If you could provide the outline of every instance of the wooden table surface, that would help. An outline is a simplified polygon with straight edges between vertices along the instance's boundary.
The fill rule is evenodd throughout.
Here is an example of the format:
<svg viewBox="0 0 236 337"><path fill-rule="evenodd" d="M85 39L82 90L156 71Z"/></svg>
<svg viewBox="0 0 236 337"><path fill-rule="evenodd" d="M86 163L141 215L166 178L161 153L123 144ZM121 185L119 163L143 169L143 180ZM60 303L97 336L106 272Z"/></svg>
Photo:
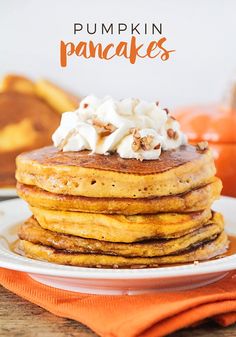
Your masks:
<svg viewBox="0 0 236 337"><path fill-rule="evenodd" d="M75 321L58 317L35 305L24 300L0 286L0 336L3 337L96 337L97 335L83 325ZM204 337L236 337L236 327L234 326L226 328L219 328L216 324L208 323L200 327L192 329L188 329L180 331L171 335L171 337L195 337L199 336Z"/></svg>
<svg viewBox="0 0 236 337"><path fill-rule="evenodd" d="M0 337L97 337L97 335L85 326L75 321L58 317L35 305L19 297L0 286ZM169 335L169 337L199 337L197 336L206 337L236 337L236 325L226 328L222 328L213 323L206 323L200 327L182 330L173 334Z"/></svg>

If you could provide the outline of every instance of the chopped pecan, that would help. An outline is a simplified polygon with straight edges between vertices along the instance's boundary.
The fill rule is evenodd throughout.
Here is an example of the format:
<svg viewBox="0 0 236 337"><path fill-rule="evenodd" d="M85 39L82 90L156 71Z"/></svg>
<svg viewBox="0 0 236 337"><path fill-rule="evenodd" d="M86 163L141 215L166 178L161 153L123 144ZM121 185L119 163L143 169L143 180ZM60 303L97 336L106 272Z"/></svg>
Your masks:
<svg viewBox="0 0 236 337"><path fill-rule="evenodd" d="M136 152L141 148L141 140L136 138L134 138L134 140L132 144L132 149L135 153Z"/></svg>
<svg viewBox="0 0 236 337"><path fill-rule="evenodd" d="M169 138L174 138L174 130L170 128L168 129L167 130L167 134Z"/></svg>
<svg viewBox="0 0 236 337"><path fill-rule="evenodd" d="M172 128L168 128L170 129L167 129L167 134L170 139L172 139L177 140L179 136L176 130L175 132Z"/></svg>
<svg viewBox="0 0 236 337"><path fill-rule="evenodd" d="M151 150L153 147L153 145L152 145L154 137L152 135L148 135L143 137L142 138L139 131L137 128L133 128L129 130L132 133L133 137L132 149L135 153L136 152L141 149L145 151Z"/></svg>
<svg viewBox="0 0 236 337"><path fill-rule="evenodd" d="M130 131L132 134L134 138L140 139L141 137L141 136L138 129L136 128L131 128Z"/></svg>
<svg viewBox="0 0 236 337"><path fill-rule="evenodd" d="M158 144L153 148L156 150L160 149L161 145L160 143Z"/></svg>
<svg viewBox="0 0 236 337"><path fill-rule="evenodd" d="M203 151L207 150L209 146L208 147L208 142L207 141L203 141L201 142L200 142L196 145L197 149L198 150Z"/></svg>
<svg viewBox="0 0 236 337"><path fill-rule="evenodd" d="M104 130L100 132L100 134L102 137L107 136L114 132L116 129L113 125L109 123L110 124L108 124L104 126Z"/></svg>
<svg viewBox="0 0 236 337"><path fill-rule="evenodd" d="M141 149L145 151L153 149L152 148L152 144L154 137L151 135L149 135L142 137L137 129L135 129L132 131L133 135L133 140L134 138L132 145L132 150L136 152Z"/></svg>
<svg viewBox="0 0 236 337"><path fill-rule="evenodd" d="M83 107L86 108L90 105L88 103L84 103Z"/></svg>
<svg viewBox="0 0 236 337"><path fill-rule="evenodd" d="M110 134L116 130L116 127L113 125L109 123L106 124L101 121L100 120L95 118L95 119L92 120L92 124L97 128L99 133L102 137L110 135Z"/></svg>
<svg viewBox="0 0 236 337"><path fill-rule="evenodd" d="M99 120L100 119L95 118L92 120L92 124L96 127L103 128L106 124Z"/></svg>
<svg viewBox="0 0 236 337"><path fill-rule="evenodd" d="M167 115L169 114L169 109L167 108L162 109L165 111L166 111Z"/></svg>
<svg viewBox="0 0 236 337"><path fill-rule="evenodd" d="M104 129L111 131L112 132L116 130L116 127L110 123L109 123L103 127L106 128Z"/></svg>
<svg viewBox="0 0 236 337"><path fill-rule="evenodd" d="M134 128L130 129L130 130L133 136L132 150L135 152L137 152L141 147L141 136L138 129L137 128Z"/></svg>
<svg viewBox="0 0 236 337"><path fill-rule="evenodd" d="M141 147L142 149L148 151L146 150L151 150L152 148L152 144L154 137L151 135L147 135L149 136L145 136L141 138Z"/></svg>

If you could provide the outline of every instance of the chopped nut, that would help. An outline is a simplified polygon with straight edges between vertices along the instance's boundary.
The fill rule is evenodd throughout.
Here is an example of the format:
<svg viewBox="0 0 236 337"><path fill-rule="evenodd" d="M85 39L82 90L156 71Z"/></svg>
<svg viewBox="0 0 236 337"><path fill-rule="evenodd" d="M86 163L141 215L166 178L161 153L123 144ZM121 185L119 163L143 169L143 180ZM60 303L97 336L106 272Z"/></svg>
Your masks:
<svg viewBox="0 0 236 337"><path fill-rule="evenodd" d="M113 132L114 131L116 130L116 127L113 125L109 123L103 127L105 128L105 129Z"/></svg>
<svg viewBox="0 0 236 337"><path fill-rule="evenodd" d="M167 134L170 139L172 139L177 140L179 136L176 130L175 132L172 128L168 128L170 129L167 129Z"/></svg>
<svg viewBox="0 0 236 337"><path fill-rule="evenodd" d="M133 141L132 145L132 149L135 153L136 152L141 149L145 151L153 149L152 148L152 144L154 137L151 135L149 135L142 137L141 136L138 129L134 128L133 130L132 128L132 133L134 141Z"/></svg>
<svg viewBox="0 0 236 337"><path fill-rule="evenodd" d="M86 103L85 102L83 107L86 108L90 105Z"/></svg>
<svg viewBox="0 0 236 337"><path fill-rule="evenodd" d="M159 101L156 101L156 106L159 106Z"/></svg>
<svg viewBox="0 0 236 337"><path fill-rule="evenodd" d="M167 129L167 134L169 138L174 138L175 134L175 132L172 128L168 128L170 129Z"/></svg>
<svg viewBox="0 0 236 337"><path fill-rule="evenodd" d="M207 141L203 141L201 142L200 142L196 145L197 149L198 150L203 151L207 150L209 146L208 147L208 142Z"/></svg>
<svg viewBox="0 0 236 337"><path fill-rule="evenodd" d="M132 134L134 138L140 139L141 137L141 136L138 129L137 128L133 128L131 129L130 129Z"/></svg>
<svg viewBox="0 0 236 337"><path fill-rule="evenodd" d="M140 149L141 145L141 140L139 139L134 138L134 140L132 144L132 149L135 153L136 152Z"/></svg>
<svg viewBox="0 0 236 337"><path fill-rule="evenodd" d="M141 148L141 136L138 129L136 128L132 128L130 131L132 132L133 138L134 139L132 145L132 149L135 153L136 152Z"/></svg>
<svg viewBox="0 0 236 337"><path fill-rule="evenodd" d="M97 120L96 118L92 120L92 124L97 128L99 133L102 137L110 135L110 134L116 130L116 127L113 125L109 123L107 124L104 123L98 119Z"/></svg>
<svg viewBox="0 0 236 337"><path fill-rule="evenodd" d="M167 115L169 114L169 109L167 108L162 109L165 111L166 111Z"/></svg>
<svg viewBox="0 0 236 337"><path fill-rule="evenodd" d="M95 118L92 120L92 124L96 127L103 128L106 124L99 120L100 119Z"/></svg>
<svg viewBox="0 0 236 337"><path fill-rule="evenodd" d="M173 138L174 136L174 130L170 128L168 129L167 130L167 134L169 138Z"/></svg>
<svg viewBox="0 0 236 337"><path fill-rule="evenodd" d="M170 116L169 118L175 121L177 119L173 116Z"/></svg>
<svg viewBox="0 0 236 337"><path fill-rule="evenodd" d="M161 145L160 143L158 144L153 148L156 150L160 149Z"/></svg>
<svg viewBox="0 0 236 337"><path fill-rule="evenodd" d="M104 128L105 130L100 132L100 134L103 138L103 136L107 136L114 132L116 129L116 127L109 123L110 124L105 125Z"/></svg>
<svg viewBox="0 0 236 337"><path fill-rule="evenodd" d="M154 137L151 135L147 135L149 136L142 137L141 140L141 147L142 149L148 151L146 150L151 150L152 148L152 144Z"/></svg>

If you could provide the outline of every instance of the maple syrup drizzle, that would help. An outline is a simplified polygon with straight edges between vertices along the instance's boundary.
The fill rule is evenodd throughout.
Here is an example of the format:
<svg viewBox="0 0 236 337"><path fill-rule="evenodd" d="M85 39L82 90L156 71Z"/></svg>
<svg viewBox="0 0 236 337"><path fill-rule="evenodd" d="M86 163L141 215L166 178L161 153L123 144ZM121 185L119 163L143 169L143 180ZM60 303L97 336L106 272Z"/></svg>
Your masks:
<svg viewBox="0 0 236 337"><path fill-rule="evenodd" d="M230 235L228 235L228 237L230 244L229 242L229 247L227 251L227 252L224 253L223 256L230 256L236 254L236 236Z"/></svg>
<svg viewBox="0 0 236 337"><path fill-rule="evenodd" d="M7 234L7 236L1 235L0 236L0 240L5 241L3 242L7 245L8 249L12 251L12 252L16 252L16 249L17 243L19 240L18 236L17 239L13 241L11 241L6 237L9 235L17 235L18 233L19 227L21 224L22 223L18 223L8 229Z"/></svg>

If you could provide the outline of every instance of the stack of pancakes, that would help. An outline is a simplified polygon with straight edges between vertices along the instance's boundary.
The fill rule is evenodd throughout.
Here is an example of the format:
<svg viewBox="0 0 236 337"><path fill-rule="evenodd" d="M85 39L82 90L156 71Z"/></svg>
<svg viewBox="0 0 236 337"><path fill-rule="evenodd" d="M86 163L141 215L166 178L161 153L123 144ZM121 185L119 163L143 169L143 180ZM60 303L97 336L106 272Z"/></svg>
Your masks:
<svg viewBox="0 0 236 337"><path fill-rule="evenodd" d="M7 75L2 80L0 84L0 179L0 188L5 187L15 187L15 157L23 151L28 151L51 143L51 135L60 122L61 117L60 113L67 110L74 110L78 105L78 99L65 92L64 90L45 80L33 82L29 79L22 76L14 75Z"/></svg>
<svg viewBox="0 0 236 337"><path fill-rule="evenodd" d="M221 181L215 177L215 167L211 152L206 148L202 149L197 146L186 145L173 150L163 152L158 160L140 161L133 159L123 159L116 154L106 155L92 154L88 151L74 152L63 152L53 147L47 147L18 156L16 177L18 182L17 187L19 196L27 201L33 214L20 228L19 233L18 252L32 258L62 264L91 267L131 268L154 267L168 264L183 263L205 260L218 256L226 252L228 245L227 235L224 231L224 222L221 214L211 211L212 202L219 197L222 188Z"/></svg>

